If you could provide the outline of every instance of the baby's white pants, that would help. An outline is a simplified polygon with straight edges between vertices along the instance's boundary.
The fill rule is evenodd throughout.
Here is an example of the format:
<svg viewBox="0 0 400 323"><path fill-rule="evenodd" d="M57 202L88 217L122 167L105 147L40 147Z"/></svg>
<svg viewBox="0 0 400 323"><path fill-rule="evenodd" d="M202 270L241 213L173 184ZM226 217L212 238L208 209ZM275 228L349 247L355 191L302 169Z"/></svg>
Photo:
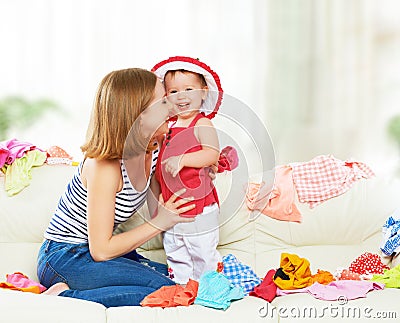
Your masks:
<svg viewBox="0 0 400 323"><path fill-rule="evenodd" d="M186 284L190 278L197 281L203 273L209 270L216 270L218 262L222 262L222 257L216 249L219 241L219 223L218 219L219 213L219 208L217 204L213 204L204 208L203 213L197 215L194 222L188 223L179 223L169 230L165 232L163 241L170 273L170 277L178 284Z"/></svg>

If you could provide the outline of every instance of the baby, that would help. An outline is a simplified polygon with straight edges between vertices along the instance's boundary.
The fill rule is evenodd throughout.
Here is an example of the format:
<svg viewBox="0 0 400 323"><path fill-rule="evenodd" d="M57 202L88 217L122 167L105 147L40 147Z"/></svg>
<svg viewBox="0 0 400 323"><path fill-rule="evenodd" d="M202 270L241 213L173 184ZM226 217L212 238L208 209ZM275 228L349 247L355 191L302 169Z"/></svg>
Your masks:
<svg viewBox="0 0 400 323"><path fill-rule="evenodd" d="M186 192L181 197L194 197L195 208L180 215L187 217L196 217L194 222L177 224L171 229L165 232L163 241L169 268L170 276L176 283L185 284L191 279L198 280L203 273L209 270L216 270L221 257L216 248L219 241L219 202L217 193L206 167L217 163L219 159L219 145L217 132L210 119L215 116L222 99L222 90L218 75L206 65L198 60L187 57L177 56L161 62L151 70L164 82L167 98L171 104L174 116L174 121L161 147L156 168L156 178L159 182L162 196L165 201L180 189L185 188Z"/></svg>

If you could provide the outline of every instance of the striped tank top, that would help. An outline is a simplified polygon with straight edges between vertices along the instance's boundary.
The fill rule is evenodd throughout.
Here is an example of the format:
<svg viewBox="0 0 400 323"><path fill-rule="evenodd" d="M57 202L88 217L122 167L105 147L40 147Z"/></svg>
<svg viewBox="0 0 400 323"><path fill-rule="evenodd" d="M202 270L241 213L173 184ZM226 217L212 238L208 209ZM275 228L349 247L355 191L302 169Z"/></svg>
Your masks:
<svg viewBox="0 0 400 323"><path fill-rule="evenodd" d="M71 180L68 184L58 203L57 207L44 234L44 238L58 242L77 243L88 243L87 222L87 191L82 182L80 176L83 163L80 163L76 172ZM114 230L120 224L127 221L145 202L150 180L155 171L156 163L159 151L158 149L152 152L152 161L150 175L145 188L140 192L135 189L130 181L126 168L122 160L120 162L123 181L123 189L116 194L115 205Z"/></svg>

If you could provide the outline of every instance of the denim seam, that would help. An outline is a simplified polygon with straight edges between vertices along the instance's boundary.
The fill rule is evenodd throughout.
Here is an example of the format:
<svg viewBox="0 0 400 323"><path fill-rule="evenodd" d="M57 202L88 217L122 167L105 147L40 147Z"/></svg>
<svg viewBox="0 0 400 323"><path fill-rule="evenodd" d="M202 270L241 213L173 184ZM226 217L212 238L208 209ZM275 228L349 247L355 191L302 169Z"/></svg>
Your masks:
<svg viewBox="0 0 400 323"><path fill-rule="evenodd" d="M46 263L45 267L42 272L40 279L40 281L43 281L44 276L48 269L50 269L53 275L56 276L62 280L62 282L67 283L67 279L56 271L50 264L47 260ZM54 284L53 281L52 284ZM53 280L54 282L54 279Z"/></svg>

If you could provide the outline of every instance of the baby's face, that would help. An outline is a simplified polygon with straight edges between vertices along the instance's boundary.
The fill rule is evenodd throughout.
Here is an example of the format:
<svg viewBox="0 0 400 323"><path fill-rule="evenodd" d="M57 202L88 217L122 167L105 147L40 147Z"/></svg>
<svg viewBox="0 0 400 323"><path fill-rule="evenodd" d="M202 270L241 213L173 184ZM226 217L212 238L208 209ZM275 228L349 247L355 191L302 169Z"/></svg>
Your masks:
<svg viewBox="0 0 400 323"><path fill-rule="evenodd" d="M180 117L188 117L198 113L203 101L207 95L207 87L202 84L200 76L197 73L176 71L175 74L167 73L164 80L166 92L168 99L173 105L174 114Z"/></svg>

